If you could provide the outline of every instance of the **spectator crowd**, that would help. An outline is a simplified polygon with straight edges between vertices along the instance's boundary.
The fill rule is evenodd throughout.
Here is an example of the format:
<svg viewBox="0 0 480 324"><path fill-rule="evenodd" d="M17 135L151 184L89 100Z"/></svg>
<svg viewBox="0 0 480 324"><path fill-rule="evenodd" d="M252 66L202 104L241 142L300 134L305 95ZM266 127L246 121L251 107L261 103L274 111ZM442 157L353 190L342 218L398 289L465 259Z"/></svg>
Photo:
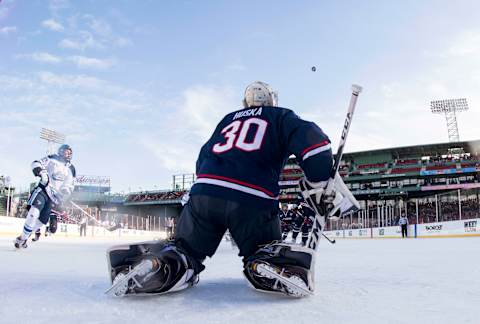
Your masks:
<svg viewBox="0 0 480 324"><path fill-rule="evenodd" d="M187 192L183 190L181 191L156 192L143 192L131 194L126 198L126 202L140 202L155 201L176 200L180 200L183 195Z"/></svg>

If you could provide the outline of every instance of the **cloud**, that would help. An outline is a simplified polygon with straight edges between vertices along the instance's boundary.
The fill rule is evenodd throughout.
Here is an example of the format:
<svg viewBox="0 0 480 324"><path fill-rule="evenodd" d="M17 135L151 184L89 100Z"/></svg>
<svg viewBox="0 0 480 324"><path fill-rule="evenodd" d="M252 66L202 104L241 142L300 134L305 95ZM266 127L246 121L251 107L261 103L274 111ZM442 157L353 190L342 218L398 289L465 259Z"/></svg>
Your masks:
<svg viewBox="0 0 480 324"><path fill-rule="evenodd" d="M179 146L170 145L158 140L158 138L146 135L139 138L139 142L143 147L153 154L153 155L158 161L160 165L168 170L176 172L181 172L178 170L183 170L186 172L194 170L194 159L195 157L189 145Z"/></svg>
<svg viewBox="0 0 480 324"><path fill-rule="evenodd" d="M86 74L63 74L45 71L38 73L16 74L0 74L0 107L12 107L8 109L2 109L2 131L10 135L0 142L0 156L10 155L9 159L0 159L0 170L11 176L15 184L27 184L31 179L31 175L28 171L28 162L45 154L44 145L37 137L41 127L51 128L66 134L69 144L73 145L78 153L75 163L80 173L107 174L118 180L116 185L124 180L116 174L131 174L130 183L145 183L137 178L138 174L130 172L132 167L138 167L138 163L148 163L149 168L155 168L156 159L145 162L142 156L132 156L128 152L139 147L138 143L130 140L138 133L148 130L143 123L148 122L154 123L162 117L152 105L153 100L143 92ZM116 165L114 170L102 167L109 164L113 155L124 162ZM29 147L29 150L18 151L14 154L9 154L18 147ZM93 159L88 158L93 152L102 152ZM153 117L148 112L156 112ZM169 179L170 175L165 175L165 180ZM126 183L124 188L130 185Z"/></svg>
<svg viewBox="0 0 480 324"><path fill-rule="evenodd" d="M17 30L16 26L7 26L0 28L0 35L8 35L8 34L16 32Z"/></svg>
<svg viewBox="0 0 480 324"><path fill-rule="evenodd" d="M15 56L15 58L20 59L26 59L41 63L56 64L66 61L70 62L74 64L79 68L84 69L107 69L111 67L116 63L116 59L101 59L92 57L80 56L71 56L64 58L45 52L36 52L31 54L20 54ZM50 80L51 74L47 73L41 73L42 77L45 77L45 80ZM78 81L82 77L77 76L76 80ZM66 83L69 83L73 80L69 79ZM93 84L97 84L94 81ZM58 76L54 77L57 78Z"/></svg>
<svg viewBox="0 0 480 324"><path fill-rule="evenodd" d="M80 68L106 69L110 68L111 67L115 64L115 60L111 59L100 59L91 57L79 56L72 56L68 58L71 61L75 64Z"/></svg>
<svg viewBox="0 0 480 324"><path fill-rule="evenodd" d="M87 31L80 31L75 39L70 38L66 38L60 41L59 46L62 48L77 50L83 51L90 48L95 49L102 49L106 47L99 40L95 39L91 33Z"/></svg>
<svg viewBox="0 0 480 324"><path fill-rule="evenodd" d="M178 105L178 112L175 117L179 121L185 126L188 131L201 139L201 140L206 141L213 131L216 125L224 115L230 112L230 111L239 105L235 104L233 91L230 87L222 86L195 85L190 87L183 91L180 103Z"/></svg>
<svg viewBox="0 0 480 324"><path fill-rule="evenodd" d="M31 79L25 78L18 76L5 75L0 74L0 89L6 93L9 93L13 91L22 90L28 91L34 88L35 82Z"/></svg>
<svg viewBox="0 0 480 324"><path fill-rule="evenodd" d="M480 52L480 31L475 31L470 30L464 32L457 36L453 43L444 54L446 56L454 56L458 57L467 56L473 55Z"/></svg>
<svg viewBox="0 0 480 324"><path fill-rule="evenodd" d="M16 107L7 111L2 111L2 120L8 125L27 125L37 129L40 123L60 126L71 134L84 131L82 129L95 129L94 134L101 132L112 132L117 134L125 129L118 124L124 125L134 124L132 114L137 114L140 109L148 109L149 105L142 93L137 91L125 88L107 81L86 75L69 75L57 74L47 71L27 76L23 75L0 75L0 107Z"/></svg>
<svg viewBox="0 0 480 324"><path fill-rule="evenodd" d="M90 49L106 49L112 47L124 47L132 45L132 41L127 37L118 35L114 30L114 29L106 20L95 17L92 15L75 15L68 18L68 30L69 36L61 40L58 44L61 48L83 51Z"/></svg>
<svg viewBox="0 0 480 324"><path fill-rule="evenodd" d="M379 72L375 80L366 80L365 89L359 97L346 147L347 152L368 150L392 147L448 142L447 128L444 116L431 114L430 101L440 99L467 98L471 110L457 114L460 139L465 140L479 139L478 124L480 117L480 92L480 60L479 31L465 31L446 41L442 49L436 48L436 55L427 54L426 63L410 71L407 65L403 74L385 75ZM340 98L337 102L319 104L301 113L302 116L318 123L330 137L335 147L338 143L340 131L347 105L346 99ZM329 118L325 118L325 110L321 107L330 107ZM430 48L422 53L434 53ZM378 66L378 70L387 69L383 66ZM387 60L386 64L392 64Z"/></svg>
<svg viewBox="0 0 480 324"><path fill-rule="evenodd" d="M173 172L193 172L195 168L195 162L200 148L208 139L223 116L238 107L235 102L233 90L229 87L208 85L196 85L188 88L181 93L179 98L169 103L176 108L165 114L163 109L157 118L153 117L155 124L147 134L138 135L138 141L144 148L155 156L161 166Z"/></svg>
<svg viewBox="0 0 480 324"><path fill-rule="evenodd" d="M57 31L57 32L65 30L64 29L64 27L58 22L52 19L50 19L42 21L42 26L53 31Z"/></svg>
<svg viewBox="0 0 480 324"><path fill-rule="evenodd" d="M58 45L62 48L73 49L83 50L87 47L86 46L79 42L67 38L62 40L61 40Z"/></svg>
<svg viewBox="0 0 480 324"><path fill-rule="evenodd" d="M42 53L36 53L32 54L32 59L36 61L50 63L57 63L61 62L61 58L58 57L45 52L40 52Z"/></svg>
<svg viewBox="0 0 480 324"><path fill-rule="evenodd" d="M38 73L39 80L44 84L53 86L61 88L65 88L85 90L99 90L103 88L109 86L107 82L98 78L82 74L78 75L55 74L55 73L46 71Z"/></svg>
<svg viewBox="0 0 480 324"><path fill-rule="evenodd" d="M94 16L90 15L84 15L84 18L87 22L87 24L94 33L100 36L105 37L110 37L113 33L112 28L109 23L102 19L96 18Z"/></svg>
<svg viewBox="0 0 480 324"><path fill-rule="evenodd" d="M36 52L32 54L23 54L17 55L14 57L19 58L24 58L32 60L37 62L55 64L62 62L62 60L60 57L50 54L46 52Z"/></svg>

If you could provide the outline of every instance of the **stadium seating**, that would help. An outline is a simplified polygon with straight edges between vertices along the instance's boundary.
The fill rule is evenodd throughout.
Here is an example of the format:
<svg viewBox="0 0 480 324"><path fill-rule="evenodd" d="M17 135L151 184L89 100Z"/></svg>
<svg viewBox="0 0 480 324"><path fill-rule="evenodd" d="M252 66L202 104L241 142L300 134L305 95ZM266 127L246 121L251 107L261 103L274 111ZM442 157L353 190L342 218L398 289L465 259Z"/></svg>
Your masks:
<svg viewBox="0 0 480 324"><path fill-rule="evenodd" d="M156 192L143 192L139 193L131 194L127 196L126 202L148 202L157 201L176 200L180 200L183 195L184 195L186 191L182 190L184 191L178 191Z"/></svg>
<svg viewBox="0 0 480 324"><path fill-rule="evenodd" d="M396 168L391 170L390 174L398 174L403 173L416 172L420 172L421 168L422 167L407 167L403 168Z"/></svg>
<svg viewBox="0 0 480 324"><path fill-rule="evenodd" d="M395 164L398 165L406 165L419 164L421 161L417 159L408 159L402 160L404 159L398 159L400 160L396 160Z"/></svg>
<svg viewBox="0 0 480 324"><path fill-rule="evenodd" d="M427 165L426 168L426 170L438 170L449 169L456 168L456 166L454 165Z"/></svg>
<svg viewBox="0 0 480 324"><path fill-rule="evenodd" d="M361 164L357 166L357 169L367 169L378 168L382 168L386 167L387 163L388 162L380 162L382 163L366 164Z"/></svg>

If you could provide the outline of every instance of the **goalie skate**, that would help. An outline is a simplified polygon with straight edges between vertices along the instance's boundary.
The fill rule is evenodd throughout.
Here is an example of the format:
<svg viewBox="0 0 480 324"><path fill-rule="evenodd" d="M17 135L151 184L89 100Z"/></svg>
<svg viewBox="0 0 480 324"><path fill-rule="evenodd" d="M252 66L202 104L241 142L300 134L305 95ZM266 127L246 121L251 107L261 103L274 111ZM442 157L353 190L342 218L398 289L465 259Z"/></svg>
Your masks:
<svg viewBox="0 0 480 324"><path fill-rule="evenodd" d="M284 293L289 296L294 297L303 297L314 294L309 289L306 283L300 276L290 273L283 268L278 267L267 263L259 262L254 264L253 268L256 273L260 276L265 278L274 280L273 283L272 290Z"/></svg>
<svg viewBox="0 0 480 324"><path fill-rule="evenodd" d="M112 286L105 293L120 297L121 296L133 296L158 295L182 290L194 286L198 281L198 276L190 265L187 257L168 241L150 241L131 244L112 246L107 252L107 259Z"/></svg>
<svg viewBox="0 0 480 324"><path fill-rule="evenodd" d="M111 287L104 292L107 294L112 294L118 297L120 297L132 292L137 288L143 288L142 283L147 280L151 274L155 273L155 271L159 269L159 262L155 257L150 259L146 259L142 261L137 265L129 270L118 273L114 279Z"/></svg>

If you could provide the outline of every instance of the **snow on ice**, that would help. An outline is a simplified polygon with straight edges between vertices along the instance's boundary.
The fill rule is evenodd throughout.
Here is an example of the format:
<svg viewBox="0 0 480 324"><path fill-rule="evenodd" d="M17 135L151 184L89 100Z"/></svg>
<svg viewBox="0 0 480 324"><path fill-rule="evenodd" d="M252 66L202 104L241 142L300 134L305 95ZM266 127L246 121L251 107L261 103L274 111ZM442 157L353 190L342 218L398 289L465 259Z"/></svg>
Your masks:
<svg viewBox="0 0 480 324"><path fill-rule="evenodd" d="M322 239L316 265L316 294L311 297L296 299L259 293L249 287L241 272L241 260L229 243L223 242L214 257L206 261L207 269L201 274L200 283L192 289L164 296L116 298L103 294L109 285L105 252L108 247L119 242L82 241L78 239L42 238L40 242L33 243L24 251L14 251L11 238L0 238L0 275L2 279L0 286L0 324L25 322L46 323L226 323L230 324L251 323L267 324L298 323L480 323L480 238L432 239L337 240L337 244L331 245Z"/></svg>

